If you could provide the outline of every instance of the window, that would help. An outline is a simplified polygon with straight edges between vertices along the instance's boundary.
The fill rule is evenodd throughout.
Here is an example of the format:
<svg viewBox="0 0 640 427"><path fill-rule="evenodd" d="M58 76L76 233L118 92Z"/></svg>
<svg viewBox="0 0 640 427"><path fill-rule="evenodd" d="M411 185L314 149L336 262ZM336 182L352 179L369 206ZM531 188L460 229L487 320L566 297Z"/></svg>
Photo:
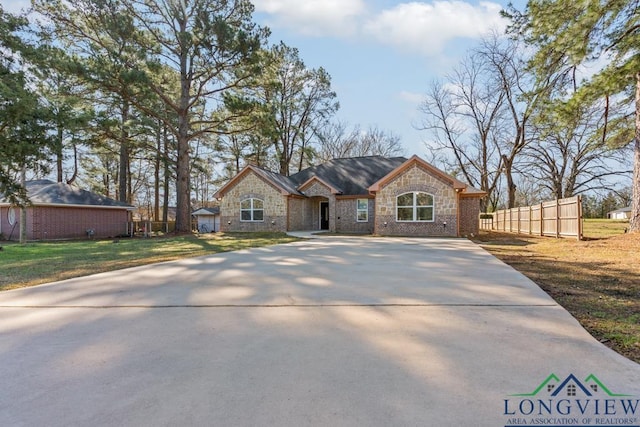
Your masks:
<svg viewBox="0 0 640 427"><path fill-rule="evenodd" d="M432 195L420 192L412 192L399 195L397 198L397 221L404 222L415 222L419 221L430 222L434 221L434 199Z"/></svg>
<svg viewBox="0 0 640 427"><path fill-rule="evenodd" d="M8 224L12 226L16 223L16 210L10 207L9 208L7 214L7 216Z"/></svg>
<svg viewBox="0 0 640 427"><path fill-rule="evenodd" d="M576 385L574 384L569 384L567 387L567 396L576 396Z"/></svg>
<svg viewBox="0 0 640 427"><path fill-rule="evenodd" d="M255 198L250 198L241 201L241 208L240 210L241 216L240 220L250 222L259 222L264 220L264 203L262 200Z"/></svg>
<svg viewBox="0 0 640 427"><path fill-rule="evenodd" d="M368 222L368 208L369 200L367 199L357 199L357 222Z"/></svg>

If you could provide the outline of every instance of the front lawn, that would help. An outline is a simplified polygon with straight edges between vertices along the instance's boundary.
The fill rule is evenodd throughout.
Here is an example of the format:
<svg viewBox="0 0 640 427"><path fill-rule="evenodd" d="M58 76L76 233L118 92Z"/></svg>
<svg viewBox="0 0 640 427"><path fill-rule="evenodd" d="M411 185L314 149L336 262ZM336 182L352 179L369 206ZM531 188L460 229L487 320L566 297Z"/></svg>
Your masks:
<svg viewBox="0 0 640 427"><path fill-rule="evenodd" d="M578 320L594 337L630 359L640 363L640 234L623 234L628 224L623 221L601 220L586 220L584 230L585 240L561 239L482 231L475 241L497 257L521 272L535 282Z"/></svg>
<svg viewBox="0 0 640 427"><path fill-rule="evenodd" d="M47 242L30 243L22 245L16 243L0 242L0 290L5 290L29 286L107 271L182 258L290 242L298 239L282 233L218 233L198 236L188 235L172 237L144 238L126 238L114 240L94 240Z"/></svg>

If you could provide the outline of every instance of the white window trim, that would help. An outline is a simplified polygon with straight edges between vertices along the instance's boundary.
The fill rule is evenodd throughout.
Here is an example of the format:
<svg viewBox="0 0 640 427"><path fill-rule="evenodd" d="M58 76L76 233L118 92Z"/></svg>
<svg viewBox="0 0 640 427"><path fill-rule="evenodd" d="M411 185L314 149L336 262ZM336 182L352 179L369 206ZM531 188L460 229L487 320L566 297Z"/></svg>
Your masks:
<svg viewBox="0 0 640 427"><path fill-rule="evenodd" d="M396 216L396 222L405 223L419 222L426 223L431 222L435 222L435 198L432 194L421 191L409 191L396 196L396 204L395 208ZM417 209L419 208L432 207L432 220L417 220ZM413 220L402 220L398 219L398 210L400 207L405 208L413 208ZM432 205L422 205L418 206L416 199L418 193L422 193L431 196L433 202ZM398 206L398 198L407 194L413 194L413 206Z"/></svg>
<svg viewBox="0 0 640 427"><path fill-rule="evenodd" d="M254 197L249 197L251 198L246 198L240 201L240 222L264 222L264 201L265 200ZM254 211L257 211L255 210L259 210L263 212L263 219L261 220L254 220ZM262 201L263 205L263 209L255 209L254 206L254 200L258 200ZM246 211L250 212L251 219L250 220L246 220L242 219L242 212L243 212ZM251 201L250 202L250 208L248 209L243 209L242 206L242 202L246 201L247 200Z"/></svg>
<svg viewBox="0 0 640 427"><path fill-rule="evenodd" d="M364 223L369 222L369 214L368 216L369 208L369 199L365 198L360 198L362 199L356 199L356 221L360 223ZM360 200L361 202L362 200L366 201L366 205L367 204L365 209L360 209L358 208ZM363 211L366 215L366 219L363 220L359 219L359 213Z"/></svg>

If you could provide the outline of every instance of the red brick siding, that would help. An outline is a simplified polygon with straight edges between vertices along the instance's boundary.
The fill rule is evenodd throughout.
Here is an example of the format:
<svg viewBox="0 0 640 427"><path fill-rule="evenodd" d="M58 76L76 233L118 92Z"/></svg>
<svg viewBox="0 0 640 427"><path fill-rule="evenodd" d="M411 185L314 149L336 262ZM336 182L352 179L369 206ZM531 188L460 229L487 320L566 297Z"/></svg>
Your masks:
<svg viewBox="0 0 640 427"><path fill-rule="evenodd" d="M477 235L479 230L480 198L474 197L472 198L468 197L460 198L460 237L466 237L472 234Z"/></svg>
<svg viewBox="0 0 640 427"><path fill-rule="evenodd" d="M126 234L130 214L124 209L109 209L89 207L69 207L35 206L27 208L27 240L34 240L87 238L87 229L93 229L95 238L105 238ZM1 231L5 238L19 240L19 226L13 227L8 225L7 216L8 208L4 207L0 209Z"/></svg>
<svg viewBox="0 0 640 427"><path fill-rule="evenodd" d="M336 231L346 233L358 233L369 234L373 233L375 209L375 199L369 199L368 210L368 222L357 222L357 199L338 199L336 202Z"/></svg>

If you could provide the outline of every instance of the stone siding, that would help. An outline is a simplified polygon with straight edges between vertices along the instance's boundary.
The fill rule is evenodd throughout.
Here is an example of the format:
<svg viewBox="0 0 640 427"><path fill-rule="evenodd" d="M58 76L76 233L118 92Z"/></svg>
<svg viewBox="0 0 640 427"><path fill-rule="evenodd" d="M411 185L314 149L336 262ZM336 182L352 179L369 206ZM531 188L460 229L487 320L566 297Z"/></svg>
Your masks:
<svg viewBox="0 0 640 427"><path fill-rule="evenodd" d="M381 188L376 195L375 220L375 234L385 235L430 236L457 236L457 195L452 185L437 177L417 165L414 165ZM404 193L416 191L433 194L435 209L433 222L396 222L396 197Z"/></svg>
<svg viewBox="0 0 640 427"><path fill-rule="evenodd" d="M242 232L271 231L278 231L283 232L287 230L287 197L254 173L251 171L238 182L226 193L222 199L220 207L221 217L221 231ZM254 222L240 221L240 207L241 201L248 198L257 198L263 200L264 204L264 220Z"/></svg>

